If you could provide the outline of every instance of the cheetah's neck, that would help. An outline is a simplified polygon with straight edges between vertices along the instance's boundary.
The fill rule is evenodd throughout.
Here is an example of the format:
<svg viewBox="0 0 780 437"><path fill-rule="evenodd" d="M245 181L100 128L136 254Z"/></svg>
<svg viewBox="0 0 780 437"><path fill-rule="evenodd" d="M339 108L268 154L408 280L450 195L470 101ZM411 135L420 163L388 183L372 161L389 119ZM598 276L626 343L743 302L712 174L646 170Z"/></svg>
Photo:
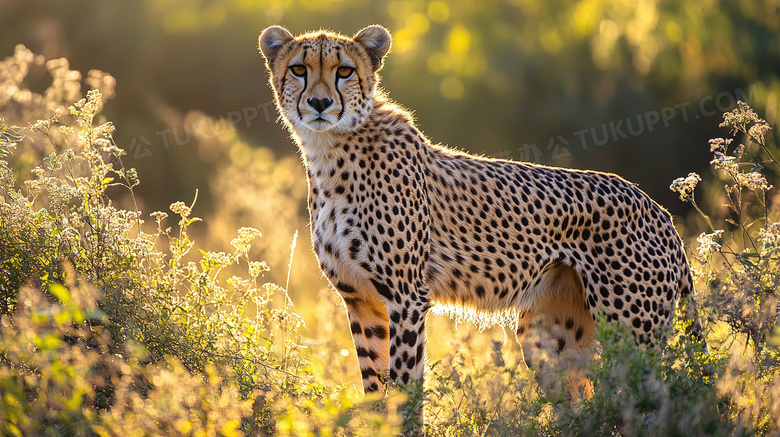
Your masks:
<svg viewBox="0 0 780 437"><path fill-rule="evenodd" d="M375 96L374 106L372 111L368 114L360 125L352 131L340 132L336 128L325 131L314 131L304 126L294 126L292 132L295 140L302 152L304 164L307 168L323 166L327 167L343 155L340 145L347 143L356 136L369 131L376 131L391 125L414 126L410 113L404 109L389 101L383 96Z"/></svg>
<svg viewBox="0 0 780 437"><path fill-rule="evenodd" d="M312 164L329 159L331 153L335 145L339 144L342 139L342 135L329 131L319 132L303 128L294 132L295 139L302 152L304 163L307 167Z"/></svg>

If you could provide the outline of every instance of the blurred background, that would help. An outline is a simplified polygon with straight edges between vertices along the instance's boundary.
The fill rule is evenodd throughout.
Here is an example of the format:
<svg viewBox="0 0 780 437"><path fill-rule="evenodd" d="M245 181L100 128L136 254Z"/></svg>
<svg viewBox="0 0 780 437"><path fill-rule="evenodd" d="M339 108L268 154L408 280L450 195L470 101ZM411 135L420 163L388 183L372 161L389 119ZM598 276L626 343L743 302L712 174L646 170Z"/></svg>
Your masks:
<svg viewBox="0 0 780 437"><path fill-rule="evenodd" d="M369 24L382 24L395 35L383 72L382 84L394 100L413 110L421 129L433 140L478 154L618 173L635 183L679 218L687 215L686 207L668 188L672 180L693 171L707 174L710 155L707 139L729 135L717 126L723 113L743 99L775 127L780 84L780 0L545 0L452 0L371 2L363 0L138 0L130 2L87 0L76 2L41 0L0 2L0 58L12 56L18 43L49 60L66 56L70 69L86 74L94 68L116 77L115 95L109 95L103 114L117 125L116 143L128 152L124 165L137 168L141 182L136 192L143 211L166 210L173 201L199 198L192 214L206 219L198 225L201 244L215 251L227 246L239 226L253 226L265 234L254 255L271 265L269 279L284 284L294 230L301 232L289 286L297 305L311 308L326 286L314 262L308 237L305 176L295 147L277 119L263 59L257 50L257 36L267 25L280 24L296 34L322 27L350 35ZM30 71L25 80L31 91L44 91L53 81L42 65ZM306 322L315 326L334 315L313 315ZM6 119L10 124L34 121Z"/></svg>

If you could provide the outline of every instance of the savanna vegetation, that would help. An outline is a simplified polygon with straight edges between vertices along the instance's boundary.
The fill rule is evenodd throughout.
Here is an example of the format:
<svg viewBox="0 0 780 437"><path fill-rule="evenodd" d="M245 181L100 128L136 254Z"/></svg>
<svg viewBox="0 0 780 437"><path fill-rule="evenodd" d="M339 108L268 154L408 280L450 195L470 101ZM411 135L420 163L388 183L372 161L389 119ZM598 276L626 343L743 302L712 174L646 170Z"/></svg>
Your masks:
<svg viewBox="0 0 780 437"><path fill-rule="evenodd" d="M50 2L35 15L19 3L2 5L0 82L0 435L396 435L404 426L400 417L424 398L428 435L780 435L780 330L777 325L780 285L780 153L776 128L780 23L771 2L529 2L392 1L380 10L368 2L241 2L224 0L198 5L173 0L130 5ZM613 171L629 177L675 214L696 278L696 300L710 353L675 326L663 351L639 348L623 327L599 323L597 359L586 370L595 390L587 400L571 399L562 382L543 392L522 362L518 345L498 327L483 331L439 317L431 318L428 377L424 391L407 395L393 390L383 399L364 398L343 304L321 278L307 237L304 175L290 143L274 120L261 60L254 46L258 31L273 22L301 31L326 26L350 34L366 23L382 22L395 34L395 45L383 74L391 96L416 110L425 131L438 140L496 156ZM642 133L594 144L601 127L641 114L645 123ZM647 114L675 107L674 117L649 128ZM225 50L232 38L246 42L245 49ZM554 369L540 379L564 381Z"/></svg>

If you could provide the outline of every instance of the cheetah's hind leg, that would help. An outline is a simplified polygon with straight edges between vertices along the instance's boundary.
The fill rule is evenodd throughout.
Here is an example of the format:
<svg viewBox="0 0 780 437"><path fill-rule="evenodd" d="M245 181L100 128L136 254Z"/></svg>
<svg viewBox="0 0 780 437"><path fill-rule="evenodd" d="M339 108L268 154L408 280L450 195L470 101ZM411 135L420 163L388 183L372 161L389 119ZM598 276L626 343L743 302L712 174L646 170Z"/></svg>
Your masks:
<svg viewBox="0 0 780 437"><path fill-rule="evenodd" d="M592 385L584 373L584 368L592 358L591 346L595 329L595 323L585 304L585 294L581 279L574 268L562 262L556 262L549 265L542 274L537 286L528 292L527 308L519 317L516 338L522 348L526 364L535 371L535 376L545 396L563 395L560 369L565 371L569 397L576 399L582 399L590 394Z"/></svg>

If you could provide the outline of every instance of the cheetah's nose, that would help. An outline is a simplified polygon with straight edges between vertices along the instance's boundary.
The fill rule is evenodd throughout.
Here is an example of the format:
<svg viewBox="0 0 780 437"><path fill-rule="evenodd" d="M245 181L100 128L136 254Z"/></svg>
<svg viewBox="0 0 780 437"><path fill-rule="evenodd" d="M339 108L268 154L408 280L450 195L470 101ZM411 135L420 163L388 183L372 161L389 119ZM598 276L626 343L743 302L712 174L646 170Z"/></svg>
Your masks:
<svg viewBox="0 0 780 437"><path fill-rule="evenodd" d="M321 113L333 104L333 100L329 98L318 99L316 98L310 98L306 101L312 108Z"/></svg>

